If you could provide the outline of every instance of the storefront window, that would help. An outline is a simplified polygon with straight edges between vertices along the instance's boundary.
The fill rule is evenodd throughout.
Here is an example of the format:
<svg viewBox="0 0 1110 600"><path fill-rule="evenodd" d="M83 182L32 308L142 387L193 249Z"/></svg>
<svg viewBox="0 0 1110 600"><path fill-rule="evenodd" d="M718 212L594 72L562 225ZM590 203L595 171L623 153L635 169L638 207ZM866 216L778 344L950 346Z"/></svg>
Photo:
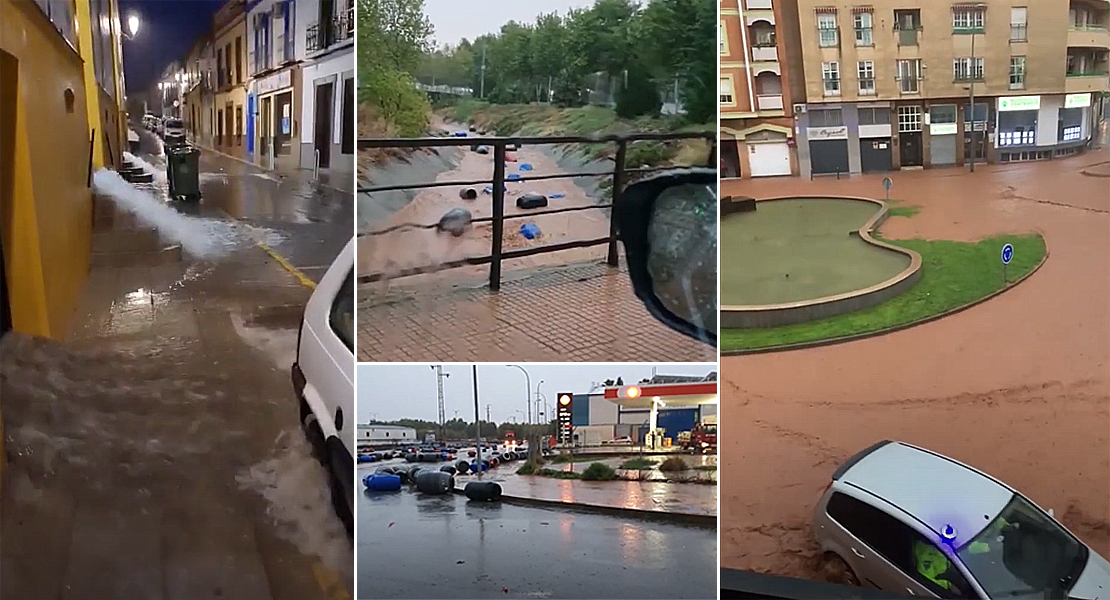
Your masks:
<svg viewBox="0 0 1110 600"><path fill-rule="evenodd" d="M956 123L956 105L935 105L930 108L930 118L932 124L947 124Z"/></svg>

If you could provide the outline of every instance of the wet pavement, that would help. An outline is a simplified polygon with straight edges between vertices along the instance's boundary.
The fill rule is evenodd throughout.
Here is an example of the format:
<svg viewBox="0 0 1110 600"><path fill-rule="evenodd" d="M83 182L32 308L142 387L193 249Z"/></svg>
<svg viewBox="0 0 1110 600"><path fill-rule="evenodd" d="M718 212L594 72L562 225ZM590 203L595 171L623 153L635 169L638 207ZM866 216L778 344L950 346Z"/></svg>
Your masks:
<svg viewBox="0 0 1110 600"><path fill-rule="evenodd" d="M359 541L359 598L715 598L717 594L716 532L707 529L582 513L516 506L502 503L471 503L462 495L428 496L405 490L397 492L360 492L357 502Z"/></svg>
<svg viewBox="0 0 1110 600"><path fill-rule="evenodd" d="M492 294L479 280L451 288L431 283L407 286L383 283L370 283L358 285L358 361L380 362L433 361L634 362L716 362L716 349L673 331L652 317L634 294L627 272L599 262L557 268L537 269L518 274L503 283L501 291Z"/></svg>
<svg viewBox="0 0 1110 600"><path fill-rule="evenodd" d="M345 213L338 192L273 182L251 175L246 165L211 155L202 159L204 197L199 205L170 204L190 216L175 236L208 232L266 232L265 237L242 236L219 257L198 259L182 249L181 241L150 228L105 197L96 197L92 268L82 302L64 343L6 335L0 372L7 460L2 498L0 557L3 598L250 598L343 600L353 589L352 542L331 507L324 474L300 432L298 408L289 377L300 317L311 291L254 242L264 240L310 278L317 280L352 234L350 199ZM140 157L157 165L158 158L149 154ZM157 182L145 188L164 194Z"/></svg>
<svg viewBox="0 0 1110 600"><path fill-rule="evenodd" d="M814 578L816 549L809 533L812 510L836 467L858 450L887 437L920 445L967 463L1008 483L1046 509L1052 508L1062 523L1104 557L1110 554L1110 320L1110 179L1083 176L1081 171L1106 160L1103 152L1044 162L981 166L971 175L964 169L938 169L858 176L843 180L782 178L724 183L723 194L760 197L797 194L882 195L882 177L893 178L892 199L922 208L917 216L891 218L880 229L885 237L973 240L1001 233L1041 232L1050 254L1041 270L1008 292L966 311L892 334L819 348L722 358L721 424L737 432L722 440L721 552L722 566Z"/></svg>

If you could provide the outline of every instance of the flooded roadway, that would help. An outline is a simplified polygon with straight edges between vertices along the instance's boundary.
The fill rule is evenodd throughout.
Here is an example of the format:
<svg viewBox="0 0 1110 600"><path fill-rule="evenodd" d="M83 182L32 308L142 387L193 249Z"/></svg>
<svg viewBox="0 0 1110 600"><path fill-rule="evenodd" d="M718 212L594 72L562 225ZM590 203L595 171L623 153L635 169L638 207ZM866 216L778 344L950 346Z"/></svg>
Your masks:
<svg viewBox="0 0 1110 600"><path fill-rule="evenodd" d="M2 596L17 598L204 598L345 599L353 588L351 540L331 509L323 470L312 457L298 425L299 413L289 377L300 316L310 291L253 242L238 243L219 258L201 260L181 250L179 241L160 234L98 196L91 270L82 302L64 343L9 334L3 341L0 381L8 463L4 469L0 553ZM318 279L351 235L351 196L306 182L273 181L234 161L209 154L202 159L204 197L199 205L171 205L195 219L276 232L275 249L311 279ZM144 160L159 166L159 157L145 153ZM165 195L157 180L150 190Z"/></svg>
<svg viewBox="0 0 1110 600"><path fill-rule="evenodd" d="M473 503L461 495L427 496L404 489L397 492L360 492L357 501L359 541L359 598L715 598L717 594L716 531L706 529L577 512L559 511L497 503Z"/></svg>
<svg viewBox="0 0 1110 600"><path fill-rule="evenodd" d="M1110 299L1110 179L1084 176L1080 171L1105 161L1105 148L1097 153L1034 163L980 166L973 175L957 168L893 173L892 197L923 207L915 217L890 219L882 228L883 237L973 240L1000 233L1038 231L1044 236L1050 255L1041 270L1015 288L974 308L930 323L875 338L814 349L722 358L722 425L735 432L722 442L721 566L813 578L816 548L809 532L812 510L836 467L854 453L885 437L917 444L966 462L1008 483L1046 509L1052 508L1062 523L1103 556L1110 556ZM722 193L760 197L786 194L881 195L882 174L811 182L795 178L724 183Z"/></svg>

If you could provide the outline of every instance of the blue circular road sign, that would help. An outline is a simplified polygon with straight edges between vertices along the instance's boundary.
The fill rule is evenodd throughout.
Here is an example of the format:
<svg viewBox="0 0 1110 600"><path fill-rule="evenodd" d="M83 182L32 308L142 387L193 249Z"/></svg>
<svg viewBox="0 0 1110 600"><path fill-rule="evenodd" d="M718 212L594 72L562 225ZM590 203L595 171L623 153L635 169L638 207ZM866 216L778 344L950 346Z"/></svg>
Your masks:
<svg viewBox="0 0 1110 600"><path fill-rule="evenodd" d="M1011 261L1013 257L1014 249L1012 245L1008 243L1003 246L1001 253L1001 257L1003 264L1008 265Z"/></svg>

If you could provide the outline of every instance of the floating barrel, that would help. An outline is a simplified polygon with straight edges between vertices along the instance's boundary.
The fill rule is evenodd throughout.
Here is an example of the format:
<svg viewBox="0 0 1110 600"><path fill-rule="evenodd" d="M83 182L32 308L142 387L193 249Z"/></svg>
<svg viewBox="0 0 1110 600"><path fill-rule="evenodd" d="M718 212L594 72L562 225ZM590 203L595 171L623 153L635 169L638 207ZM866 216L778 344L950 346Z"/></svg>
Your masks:
<svg viewBox="0 0 1110 600"><path fill-rule="evenodd" d="M416 478L416 486L419 491L426 494L432 494L436 495L449 493L454 487L454 478L450 473L442 472L422 471Z"/></svg>
<svg viewBox="0 0 1110 600"><path fill-rule="evenodd" d="M514 458L516 458L514 454L510 452L506 452L501 457L503 461L511 461L516 459Z"/></svg>
<svg viewBox="0 0 1110 600"><path fill-rule="evenodd" d="M419 466L413 466L407 469L407 473L409 481L415 482L417 476L423 469Z"/></svg>
<svg viewBox="0 0 1110 600"><path fill-rule="evenodd" d="M366 488L372 491L395 491L401 489L401 478L396 475L384 474L373 474L365 477L363 481Z"/></svg>
<svg viewBox="0 0 1110 600"><path fill-rule="evenodd" d="M500 465L501 460L497 457L492 457L489 462L491 468L495 468Z"/></svg>
<svg viewBox="0 0 1110 600"><path fill-rule="evenodd" d="M473 481L466 484L464 491L467 498L474 501L499 501L502 494L502 489L500 485L494 482L481 482Z"/></svg>
<svg viewBox="0 0 1110 600"><path fill-rule="evenodd" d="M387 466L379 467L373 472L376 474L382 474L395 475L393 467Z"/></svg>
<svg viewBox="0 0 1110 600"><path fill-rule="evenodd" d="M452 475L456 474L457 471L455 467L450 465L445 465L440 468L440 471Z"/></svg>
<svg viewBox="0 0 1110 600"><path fill-rule="evenodd" d="M461 460L456 463L456 468L458 472L466 472L470 470L470 462L463 460Z"/></svg>
<svg viewBox="0 0 1110 600"><path fill-rule="evenodd" d="M416 462L418 459L418 455L415 453L410 453L405 455L404 457L407 462Z"/></svg>

